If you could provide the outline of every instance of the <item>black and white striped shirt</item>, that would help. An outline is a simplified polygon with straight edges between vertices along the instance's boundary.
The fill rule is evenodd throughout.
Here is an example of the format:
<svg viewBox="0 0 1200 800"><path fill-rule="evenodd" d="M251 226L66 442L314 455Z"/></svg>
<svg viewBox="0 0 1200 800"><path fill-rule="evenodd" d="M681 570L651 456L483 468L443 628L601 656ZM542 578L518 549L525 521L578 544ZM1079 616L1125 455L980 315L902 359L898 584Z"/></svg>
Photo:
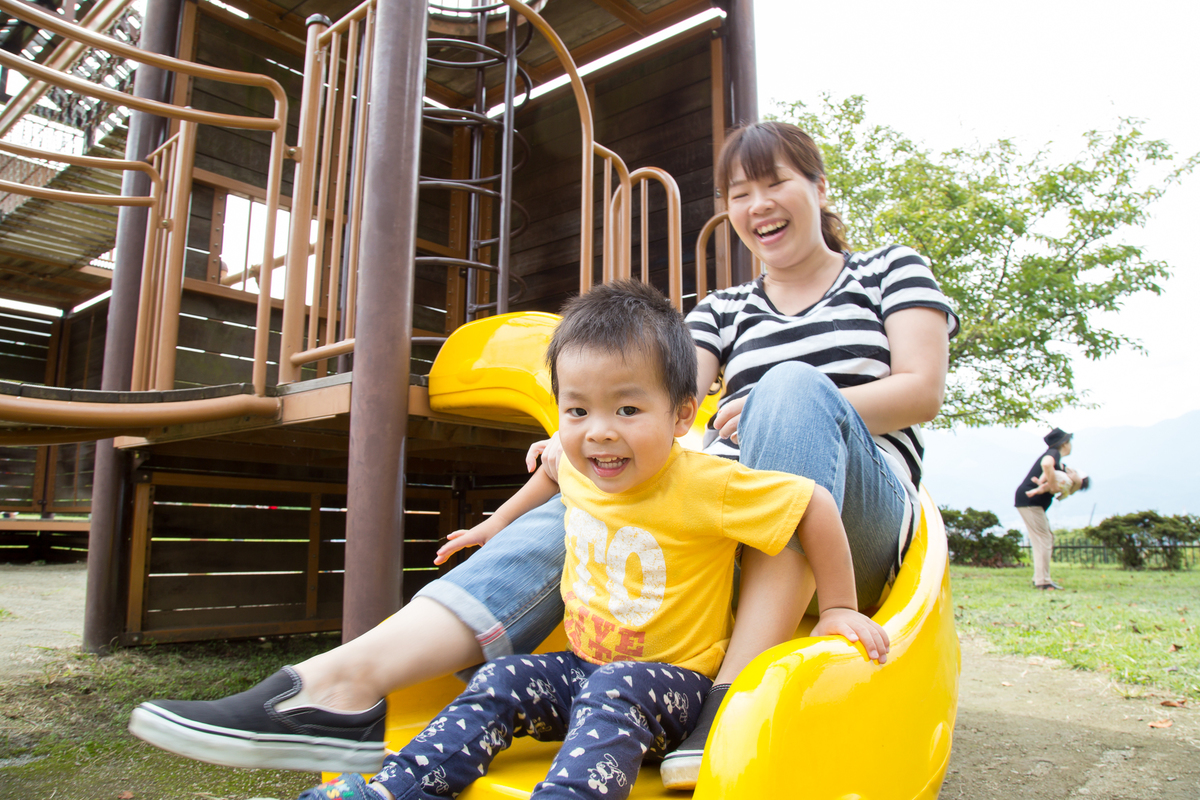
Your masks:
<svg viewBox="0 0 1200 800"><path fill-rule="evenodd" d="M725 392L720 405L747 394L768 369L781 362L796 360L805 362L827 374L838 388L864 384L890 375L890 353L883 322L890 313L913 307L930 307L946 313L950 338L958 333L959 320L923 259L909 247L890 245L871 252L846 254L843 269L823 298L797 315L786 315L776 310L763 289L762 279L710 294L687 315L687 323L697 344L717 356L723 370ZM923 444L919 426L915 426L873 437L878 445L892 460L913 493L920 482ZM730 440L718 439L706 448L706 452L736 458L739 450Z"/></svg>

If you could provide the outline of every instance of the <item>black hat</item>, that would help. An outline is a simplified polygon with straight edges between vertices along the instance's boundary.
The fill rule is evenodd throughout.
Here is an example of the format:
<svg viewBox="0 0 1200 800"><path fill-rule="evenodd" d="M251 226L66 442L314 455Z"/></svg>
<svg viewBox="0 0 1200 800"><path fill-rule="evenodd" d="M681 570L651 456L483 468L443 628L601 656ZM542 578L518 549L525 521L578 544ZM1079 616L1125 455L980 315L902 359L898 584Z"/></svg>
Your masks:
<svg viewBox="0 0 1200 800"><path fill-rule="evenodd" d="M1048 447L1055 448L1071 440L1073 435L1062 430L1056 427L1043 437L1044 441Z"/></svg>

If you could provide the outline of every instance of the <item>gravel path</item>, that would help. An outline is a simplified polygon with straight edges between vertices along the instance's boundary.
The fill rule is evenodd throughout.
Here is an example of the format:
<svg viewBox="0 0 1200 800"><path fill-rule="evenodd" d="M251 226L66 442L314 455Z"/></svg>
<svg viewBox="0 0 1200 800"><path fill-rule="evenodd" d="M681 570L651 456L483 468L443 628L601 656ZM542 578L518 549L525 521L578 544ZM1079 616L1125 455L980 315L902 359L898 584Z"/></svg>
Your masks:
<svg viewBox="0 0 1200 800"><path fill-rule="evenodd" d="M0 564L0 674L9 677L36 672L48 649L80 646L82 638L86 576L86 564L25 565Z"/></svg>

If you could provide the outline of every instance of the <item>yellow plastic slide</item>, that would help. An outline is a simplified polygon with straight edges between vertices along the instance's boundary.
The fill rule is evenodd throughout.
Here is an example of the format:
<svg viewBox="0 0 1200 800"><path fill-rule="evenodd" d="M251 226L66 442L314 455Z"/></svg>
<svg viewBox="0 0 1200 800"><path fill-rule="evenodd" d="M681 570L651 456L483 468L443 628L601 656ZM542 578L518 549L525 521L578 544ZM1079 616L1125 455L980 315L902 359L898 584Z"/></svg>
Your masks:
<svg viewBox="0 0 1200 800"><path fill-rule="evenodd" d="M922 521L889 596L874 616L888 631L893 646L885 666L869 661L861 648L838 637L808 638L813 620L806 620L796 639L760 655L734 683L717 718L694 798L708 800L752 800L802 797L811 800L904 800L937 797L948 762L957 706L959 655L947 569L947 544L940 516L930 496L922 491ZM430 374L430 406L436 411L499 421L537 421L549 432L556 428L556 412L542 355L557 318L544 314L511 314L470 323L449 337ZM460 799L525 798L545 775L559 744L518 739ZM393 750L402 747L463 688L457 679L443 678L390 695L387 740ZM643 767L631 798L680 798L688 795L662 788L656 764ZM566 649L561 627L544 646L545 650Z"/></svg>

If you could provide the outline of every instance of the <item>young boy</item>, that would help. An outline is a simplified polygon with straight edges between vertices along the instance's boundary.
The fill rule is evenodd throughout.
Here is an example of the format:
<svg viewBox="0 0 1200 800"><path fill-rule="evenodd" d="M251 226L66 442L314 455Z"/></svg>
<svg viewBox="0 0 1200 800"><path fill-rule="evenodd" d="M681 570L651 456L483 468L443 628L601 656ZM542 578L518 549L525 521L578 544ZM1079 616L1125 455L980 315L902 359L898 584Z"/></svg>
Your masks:
<svg viewBox="0 0 1200 800"><path fill-rule="evenodd" d="M680 314L656 290L631 280L597 288L569 303L547 353L560 419L561 460L557 483L541 470L491 517L471 530L454 532L438 554L439 563L459 548L484 544L512 520L561 492L566 511L567 558L561 582L570 652L503 657L482 666L462 694L401 752L390 757L368 786L355 774L307 791L300 800L379 795L394 799L452 797L485 772L495 753L508 747L514 735L565 741L544 781L535 788L533 797L627 797L644 756L660 757L681 743L695 726L700 706L721 663L732 625L730 606L734 552L738 541L775 555L797 534L815 576L822 616L814 635L842 632L870 642L887 641L877 624L858 613L850 552L832 495L808 479L784 473L754 471L722 458L682 450L674 440L688 431L696 412L696 360L694 344ZM887 646L867 645L882 662Z"/></svg>

